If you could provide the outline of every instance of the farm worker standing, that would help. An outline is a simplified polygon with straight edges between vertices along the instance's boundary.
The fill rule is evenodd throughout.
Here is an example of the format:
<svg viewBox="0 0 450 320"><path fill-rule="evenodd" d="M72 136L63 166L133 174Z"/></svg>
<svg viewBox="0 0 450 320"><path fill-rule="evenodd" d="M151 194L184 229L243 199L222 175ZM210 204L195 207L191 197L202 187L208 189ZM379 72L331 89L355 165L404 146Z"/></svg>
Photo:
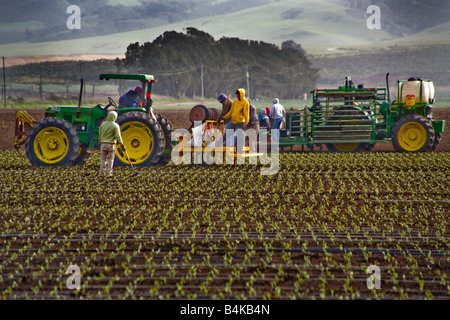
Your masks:
<svg viewBox="0 0 450 320"><path fill-rule="evenodd" d="M249 110L249 121L245 129L245 133L246 132L250 130L255 130L249 134L248 133L249 141L250 153L252 153L256 152L256 145L257 137L259 133L259 121L258 116L256 112L256 108L251 104L250 103Z"/></svg>
<svg viewBox="0 0 450 320"><path fill-rule="evenodd" d="M223 116L224 119L228 119L231 118L231 121L227 124L226 129L230 129L235 130L241 129L243 131L246 127L249 121L250 113L250 106L249 102L245 97L245 89L241 88L235 92L237 96L237 100L234 100L228 113ZM243 134L242 136L242 142L239 146L239 150L236 151L239 153L243 153ZM227 140L225 131L223 138L222 144Z"/></svg>
<svg viewBox="0 0 450 320"><path fill-rule="evenodd" d="M228 97L224 94L220 94L218 97L218 101L222 104L222 109L220 119L222 119L229 111L231 107L233 101ZM226 124L231 120L228 119L223 122Z"/></svg>
<svg viewBox="0 0 450 320"><path fill-rule="evenodd" d="M135 107L139 107L140 97L142 91L141 87L137 86L134 90L130 90L122 96L119 99L119 108Z"/></svg>
<svg viewBox="0 0 450 320"><path fill-rule="evenodd" d="M99 142L101 145L100 175L112 176L114 162L115 152L115 145L116 143L123 146L123 141L122 139L119 125L115 122L118 116L117 112L113 111L110 111L107 116L105 121L100 125L99 130Z"/></svg>
<svg viewBox="0 0 450 320"><path fill-rule="evenodd" d="M258 114L259 122L260 127L264 127L268 129L270 128L270 123L269 118L270 108L268 107L264 107L266 108L262 108Z"/></svg>
<svg viewBox="0 0 450 320"><path fill-rule="evenodd" d="M284 107L279 103L279 99L276 97L273 101L273 105L270 111L269 117L273 119L273 125L272 129L279 129L281 124L285 119L286 113Z"/></svg>

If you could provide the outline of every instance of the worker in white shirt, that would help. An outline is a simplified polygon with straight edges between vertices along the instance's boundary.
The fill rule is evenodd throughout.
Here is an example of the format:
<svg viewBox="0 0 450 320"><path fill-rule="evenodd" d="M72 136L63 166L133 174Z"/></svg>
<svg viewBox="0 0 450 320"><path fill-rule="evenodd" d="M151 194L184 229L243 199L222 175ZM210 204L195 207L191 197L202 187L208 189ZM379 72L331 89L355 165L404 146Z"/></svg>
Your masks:
<svg viewBox="0 0 450 320"><path fill-rule="evenodd" d="M286 113L286 112L283 106L279 103L279 99L275 98L273 101L273 105L270 111L269 116L273 121L273 124L272 129L280 129L280 127L281 123L285 121Z"/></svg>

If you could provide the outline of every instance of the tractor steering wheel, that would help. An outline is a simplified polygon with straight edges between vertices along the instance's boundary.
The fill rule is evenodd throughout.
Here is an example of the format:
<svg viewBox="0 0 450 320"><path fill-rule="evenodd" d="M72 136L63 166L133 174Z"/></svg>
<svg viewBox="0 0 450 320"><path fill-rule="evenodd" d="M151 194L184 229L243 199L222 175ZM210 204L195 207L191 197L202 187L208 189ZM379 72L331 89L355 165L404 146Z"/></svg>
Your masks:
<svg viewBox="0 0 450 320"><path fill-rule="evenodd" d="M108 97L109 103L109 105L113 105L116 109L117 107L117 105L114 100L110 97Z"/></svg>
<svg viewBox="0 0 450 320"><path fill-rule="evenodd" d="M109 103L102 109L106 110L107 109L112 105L116 108L117 108L117 105L114 100L110 97L108 97Z"/></svg>

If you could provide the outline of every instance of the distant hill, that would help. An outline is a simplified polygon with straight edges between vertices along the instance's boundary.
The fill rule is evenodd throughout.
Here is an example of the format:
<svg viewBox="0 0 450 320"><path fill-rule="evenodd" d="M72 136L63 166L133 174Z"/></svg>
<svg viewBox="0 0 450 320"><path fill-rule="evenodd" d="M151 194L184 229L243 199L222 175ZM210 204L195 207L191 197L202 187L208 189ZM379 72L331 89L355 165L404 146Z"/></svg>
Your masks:
<svg viewBox="0 0 450 320"><path fill-rule="evenodd" d="M219 17L226 13L264 5L276 0L252 0L248 1L234 0L219 1L201 0L73 0L48 0L44 1L26 0L19 1L2 1L0 13L0 44L20 42L42 42L68 40L101 36L168 25L183 21L206 17ZM69 5L76 5L80 8L82 26L80 30L69 30L66 25L67 20L71 14L66 12Z"/></svg>
<svg viewBox="0 0 450 320"><path fill-rule="evenodd" d="M222 36L261 41L280 45L283 41L292 40L306 48L317 47L364 45L373 43L436 40L450 40L450 0L394 0L215 0L95 0L49 0L43 1L21 0L19 1L2 1L0 13L0 54L10 56L52 54L89 54L124 53L128 43L153 41L156 37L168 30L182 31L185 27L194 27L205 31L219 40ZM81 8L81 30L69 30L65 24L69 16L66 12L67 7L73 4ZM371 30L367 28L366 21L369 16L366 12L368 5L378 5L381 10L381 30Z"/></svg>
<svg viewBox="0 0 450 320"><path fill-rule="evenodd" d="M333 85L347 75L366 83L383 84L385 73L390 72L393 79L411 76L422 76L435 79L438 91L447 92L450 84L450 0L225 0L48 0L44 1L20 0L0 3L0 56L12 57L50 55L91 55L123 57L129 44L151 42L167 31L185 32L190 26L206 32L217 40L224 38L237 38L245 40L261 41L279 46L286 41L292 40L306 50L313 67L320 70L319 85ZM81 30L69 30L65 24L69 16L66 12L67 7L72 4L81 7ZM369 5L378 5L381 11L381 30L368 30L366 22L370 15L366 11Z"/></svg>

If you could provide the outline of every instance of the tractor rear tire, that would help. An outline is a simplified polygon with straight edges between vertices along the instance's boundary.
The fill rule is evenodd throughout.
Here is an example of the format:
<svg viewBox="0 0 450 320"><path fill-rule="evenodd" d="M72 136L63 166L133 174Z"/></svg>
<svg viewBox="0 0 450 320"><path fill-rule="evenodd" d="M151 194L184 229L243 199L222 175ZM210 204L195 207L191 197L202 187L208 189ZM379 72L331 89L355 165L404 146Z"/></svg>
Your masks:
<svg viewBox="0 0 450 320"><path fill-rule="evenodd" d="M39 166L59 166L72 165L79 153L80 144L79 143L79 138L74 127L67 121L63 119L54 117L48 117L37 123L33 126L27 138L25 145L25 149L27 157L32 165Z"/></svg>
<svg viewBox="0 0 450 320"><path fill-rule="evenodd" d="M396 123L392 129L392 141L394 148L397 152L423 152L430 151L433 146L435 139L434 129L433 128L430 121L425 117L418 115L409 115L402 118Z"/></svg>
<svg viewBox="0 0 450 320"><path fill-rule="evenodd" d="M164 144L164 134L162 129L158 122L150 114L136 111L132 111L119 116L116 122L119 124L121 130L122 138L125 148L134 166L145 166L156 165L162 156ZM119 166L125 166L129 165L128 157L120 148L116 148L116 159L115 163Z"/></svg>
<svg viewBox="0 0 450 320"><path fill-rule="evenodd" d="M164 145L163 150L164 154L161 157L159 163L158 161L158 165L164 165L168 163L170 161L171 157L172 145L171 143L173 128L172 124L168 121L168 119L163 116L159 114L156 114L156 117L163 131L164 135Z"/></svg>
<svg viewBox="0 0 450 320"><path fill-rule="evenodd" d="M331 152L357 153L358 152L369 152L374 146L374 144L366 143L335 143L331 144L326 144L327 149ZM361 116L364 118L345 118L345 120L355 120L355 125L359 124L357 120L368 121L371 119L371 115L365 111L357 109L343 109L344 111L348 111L347 115L353 115L361 117ZM332 117L333 123L334 125L336 120L340 120L339 115L337 115ZM370 132L367 137L367 139L370 139Z"/></svg>
<svg viewBox="0 0 450 320"><path fill-rule="evenodd" d="M442 133L435 133L434 141L432 146L431 147L429 151L434 151L439 145L441 141L442 137Z"/></svg>

